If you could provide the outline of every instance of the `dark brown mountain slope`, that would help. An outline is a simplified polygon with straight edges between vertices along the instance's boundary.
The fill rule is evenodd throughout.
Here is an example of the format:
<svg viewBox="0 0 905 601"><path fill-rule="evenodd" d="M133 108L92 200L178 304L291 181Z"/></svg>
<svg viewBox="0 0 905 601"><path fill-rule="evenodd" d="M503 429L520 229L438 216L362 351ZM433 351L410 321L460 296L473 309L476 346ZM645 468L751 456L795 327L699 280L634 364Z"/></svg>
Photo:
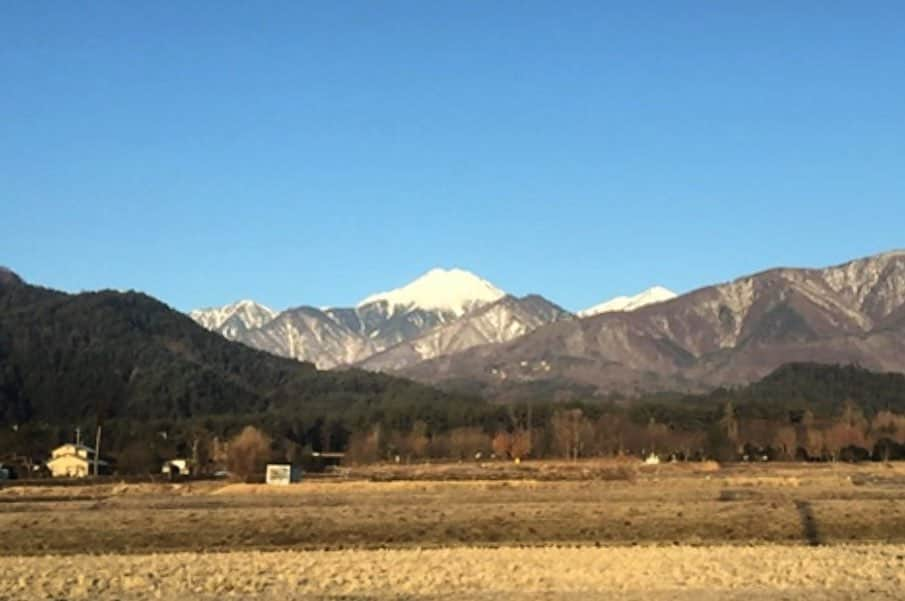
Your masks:
<svg viewBox="0 0 905 601"><path fill-rule="evenodd" d="M509 343L485 346L418 365L402 373L427 381L472 380L500 391L518 383L558 380L596 387L600 391L630 391L672 388L702 389L719 384L741 383L759 379L783 363L794 361L856 363L883 371L905 371L905 252L891 252L824 269L774 269L727 283L700 289L671 300L631 312L609 313L583 319L555 322Z"/></svg>

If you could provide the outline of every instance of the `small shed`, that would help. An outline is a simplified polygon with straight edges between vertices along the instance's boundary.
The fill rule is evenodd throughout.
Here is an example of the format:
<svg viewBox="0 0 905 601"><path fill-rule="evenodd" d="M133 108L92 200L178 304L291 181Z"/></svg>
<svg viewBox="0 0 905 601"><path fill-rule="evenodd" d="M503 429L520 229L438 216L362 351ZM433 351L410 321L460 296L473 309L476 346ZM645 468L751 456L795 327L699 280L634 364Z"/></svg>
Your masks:
<svg viewBox="0 0 905 601"><path fill-rule="evenodd" d="M170 475L171 476L184 476L189 475L190 470L189 461L183 458L179 458L175 459L171 459L163 463L161 470L161 473Z"/></svg>
<svg viewBox="0 0 905 601"><path fill-rule="evenodd" d="M288 485L292 483L300 482L302 478L302 473L301 469L290 464L268 464L266 467L266 483L269 485Z"/></svg>

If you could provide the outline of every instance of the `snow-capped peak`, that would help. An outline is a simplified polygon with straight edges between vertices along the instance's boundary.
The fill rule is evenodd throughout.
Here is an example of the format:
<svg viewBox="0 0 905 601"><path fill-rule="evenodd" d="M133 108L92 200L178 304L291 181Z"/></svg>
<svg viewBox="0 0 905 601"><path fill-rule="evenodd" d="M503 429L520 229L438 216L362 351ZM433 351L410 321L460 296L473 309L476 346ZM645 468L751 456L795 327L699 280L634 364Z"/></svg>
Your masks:
<svg viewBox="0 0 905 601"><path fill-rule="evenodd" d="M215 330L221 328L226 322L234 317L240 321L246 328L257 328L275 317L277 313L271 309L254 301L245 299L224 306L194 310L189 313L191 318L207 329Z"/></svg>
<svg viewBox="0 0 905 601"><path fill-rule="evenodd" d="M436 310L453 313L458 316L477 306L495 301L505 296L504 292L485 280L467 271L455 268L447 270L438 268L431 270L404 287L368 296L357 305L359 307L381 301L386 302L392 311L397 308L412 309Z"/></svg>
<svg viewBox="0 0 905 601"><path fill-rule="evenodd" d="M654 286L634 296L619 296L602 303L578 312L578 317L587 317L607 312L622 311L632 311L645 306L669 300L677 296L675 293L661 286Z"/></svg>

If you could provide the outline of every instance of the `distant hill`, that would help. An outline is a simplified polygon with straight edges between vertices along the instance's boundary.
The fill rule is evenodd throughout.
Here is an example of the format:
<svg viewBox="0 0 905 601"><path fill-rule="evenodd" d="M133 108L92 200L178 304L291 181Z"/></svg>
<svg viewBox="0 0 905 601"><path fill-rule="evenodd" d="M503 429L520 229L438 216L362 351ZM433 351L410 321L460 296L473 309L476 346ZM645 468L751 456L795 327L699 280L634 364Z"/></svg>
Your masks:
<svg viewBox="0 0 905 601"><path fill-rule="evenodd" d="M874 372L855 365L831 365L811 363L792 363L781 366L760 380L743 386L716 389L701 394L683 394L672 392L650 393L622 404L637 423L645 423L650 419L675 427L694 430L705 429L720 420L729 403L738 417L765 419L775 424L788 424L800 421L808 411L817 419L830 420L841 415L847 405L858 407L868 418L886 410L901 415L905 414L905 374L894 372Z"/></svg>
<svg viewBox="0 0 905 601"><path fill-rule="evenodd" d="M887 410L905 414L905 374L894 372L874 372L854 365L825 365L810 363L794 363L782 366L758 382L735 389L718 389L699 398L704 403L721 403L730 399L739 410L753 413L782 415L791 412L809 410L818 414L831 415L838 413L847 402L851 402L869 413Z"/></svg>
<svg viewBox="0 0 905 601"><path fill-rule="evenodd" d="M450 397L432 388L399 378L356 370L320 372L311 364L276 357L228 340L197 325L191 318L142 293L105 291L71 295L26 284L8 270L0 273L0 424L20 424L35 420L60 424L90 417L133 420L176 419L202 416L337 411L354 405L379 406L396 403L430 406L445 403Z"/></svg>

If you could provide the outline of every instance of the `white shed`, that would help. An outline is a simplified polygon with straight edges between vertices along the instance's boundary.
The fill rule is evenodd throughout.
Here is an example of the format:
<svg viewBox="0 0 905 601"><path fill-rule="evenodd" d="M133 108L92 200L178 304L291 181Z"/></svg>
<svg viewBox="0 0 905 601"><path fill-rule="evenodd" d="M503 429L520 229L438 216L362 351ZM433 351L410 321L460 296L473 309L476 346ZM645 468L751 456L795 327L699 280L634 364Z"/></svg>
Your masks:
<svg viewBox="0 0 905 601"><path fill-rule="evenodd" d="M266 467L266 483L270 485L287 485L293 483L301 482L302 473L300 469L290 464L268 464Z"/></svg>

